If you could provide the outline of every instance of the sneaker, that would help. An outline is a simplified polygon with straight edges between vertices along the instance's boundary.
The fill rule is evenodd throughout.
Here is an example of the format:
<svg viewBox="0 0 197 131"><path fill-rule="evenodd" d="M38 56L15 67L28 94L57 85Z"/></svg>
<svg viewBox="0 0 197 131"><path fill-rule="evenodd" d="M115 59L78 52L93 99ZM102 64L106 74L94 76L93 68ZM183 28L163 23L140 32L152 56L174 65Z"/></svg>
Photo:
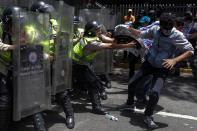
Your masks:
<svg viewBox="0 0 197 131"><path fill-rule="evenodd" d="M144 123L147 124L147 125L149 128L154 129L158 128L158 126L154 121L152 116L146 116L144 120Z"/></svg>

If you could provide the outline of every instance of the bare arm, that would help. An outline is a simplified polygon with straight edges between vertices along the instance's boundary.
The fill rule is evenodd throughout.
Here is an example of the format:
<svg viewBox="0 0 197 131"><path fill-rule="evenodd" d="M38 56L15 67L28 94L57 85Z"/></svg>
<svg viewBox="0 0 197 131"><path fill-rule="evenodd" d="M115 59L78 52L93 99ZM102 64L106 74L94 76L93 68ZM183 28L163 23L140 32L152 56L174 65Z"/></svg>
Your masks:
<svg viewBox="0 0 197 131"><path fill-rule="evenodd" d="M104 49L117 49L130 48L135 48L136 46L136 42L133 41L127 44L123 44L111 43L102 43L100 46Z"/></svg>
<svg viewBox="0 0 197 131"><path fill-rule="evenodd" d="M99 37L102 42L107 43L111 43L115 40L114 39L107 36L103 34L102 33Z"/></svg>
<svg viewBox="0 0 197 131"><path fill-rule="evenodd" d="M108 43L94 42L85 46L84 49L85 53L87 53L87 54L92 52L99 51L105 49L117 49L130 48L134 48L136 47L136 43L133 41L129 43L125 44L117 44L114 40L114 43Z"/></svg>

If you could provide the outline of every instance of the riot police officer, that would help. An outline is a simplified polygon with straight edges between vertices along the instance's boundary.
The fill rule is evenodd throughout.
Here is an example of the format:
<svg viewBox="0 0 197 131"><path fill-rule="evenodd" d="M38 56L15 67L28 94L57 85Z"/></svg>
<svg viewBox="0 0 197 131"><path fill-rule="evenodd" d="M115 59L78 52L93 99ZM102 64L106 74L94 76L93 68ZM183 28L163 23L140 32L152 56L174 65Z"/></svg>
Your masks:
<svg viewBox="0 0 197 131"><path fill-rule="evenodd" d="M51 14L54 10L53 6L46 3L42 1L39 1L33 4L32 5L30 10L34 12L45 13L49 13L50 18L49 23L50 21L51 30L50 41L48 47L49 45L49 51L48 53L52 59L51 60L51 72L53 72L53 61L56 59L54 58L55 52L55 44L56 34L57 36L59 26L57 21L56 20L52 18L52 14ZM58 102L63 109L66 116L66 126L71 129L74 128L75 124L74 119L74 114L72 106L70 100L69 92L68 90L64 90L66 91L56 94L56 96L55 97L57 102ZM53 81L51 81L51 86L53 86ZM53 75L53 74L54 73L50 74Z"/></svg>
<svg viewBox="0 0 197 131"><path fill-rule="evenodd" d="M73 48L73 57L72 55L73 63L73 84L78 83L78 85L85 84L88 90L88 93L92 103L92 112L96 114L100 114L103 115L107 113L103 108L102 108L98 89L100 89L102 85L101 84L98 80L96 75L92 69L91 68L91 63L94 58L97 54L99 50L107 49L111 49L130 48L135 47L135 43L132 42L127 44L118 44L114 42L116 41L105 43L101 42L98 37L100 35L101 31L100 24L99 25L97 21L90 21L85 25L85 29L83 37L80 40Z"/></svg>
<svg viewBox="0 0 197 131"><path fill-rule="evenodd" d="M12 121L13 100L13 84L12 86L13 80L13 55L13 51L10 51L14 49L15 49L15 45L13 42L13 32L14 34L13 27L13 18L19 14L21 13L18 13L22 10L20 7L14 6L9 7L5 8L2 14L2 39L3 43L7 43L7 45L1 43L1 50L0 57L1 61L0 64L1 68L0 75L0 121L0 130L3 131L10 131L12 127L11 125ZM33 115L34 121L34 127L36 131L46 131L44 124L43 118L41 113L37 113Z"/></svg>

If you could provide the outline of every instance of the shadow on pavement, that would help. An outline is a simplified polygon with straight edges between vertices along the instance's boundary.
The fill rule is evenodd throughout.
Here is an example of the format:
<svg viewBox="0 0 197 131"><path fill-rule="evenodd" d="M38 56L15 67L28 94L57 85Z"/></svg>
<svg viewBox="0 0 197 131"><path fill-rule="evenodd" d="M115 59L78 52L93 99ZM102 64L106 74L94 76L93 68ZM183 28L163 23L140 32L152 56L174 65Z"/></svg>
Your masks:
<svg viewBox="0 0 197 131"><path fill-rule="evenodd" d="M131 125L140 127L140 129L141 127L143 131L151 131L155 129L148 128L146 124L143 122L144 118L144 115L143 114L135 113L133 114L131 114L130 123ZM165 128L168 127L168 124L164 123L156 122L156 123L159 127L157 129Z"/></svg>
<svg viewBox="0 0 197 131"><path fill-rule="evenodd" d="M144 117L143 113L138 113L131 110L122 110L120 115L122 116L129 117L130 119L130 123L132 126L136 126L142 128L142 131L152 131L153 129L148 128L144 122L142 121L144 121ZM168 127L168 124L164 123L156 122L156 125L157 123L159 127L157 129L161 128L165 128Z"/></svg>
<svg viewBox="0 0 197 131"><path fill-rule="evenodd" d="M192 78L194 77L172 77L168 78L164 89L162 94L165 96L169 97L170 99L177 100L184 100L192 102L197 103L197 81Z"/></svg>
<svg viewBox="0 0 197 131"><path fill-rule="evenodd" d="M62 123L64 124L66 122L65 115L66 114L62 114L65 116L62 116L57 113L62 112L64 111L62 110L60 110L54 111L49 110L44 112L44 116L46 128L50 128L51 127L55 124L59 123L63 124ZM66 126L65 124L65 128L68 128Z"/></svg>
<svg viewBox="0 0 197 131"><path fill-rule="evenodd" d="M166 81L165 83L165 87L167 87L163 89L162 94L163 95L173 100L183 100L192 102L197 103L197 80L195 80L191 74L182 74L182 75L178 77L179 76L169 76ZM128 85L128 72L124 71L123 72L117 75L115 74L111 75L111 79L116 82L120 84ZM127 88L122 88L121 91L115 92L108 92L108 94L127 94ZM114 88L118 88L116 87L111 87Z"/></svg>
<svg viewBox="0 0 197 131"><path fill-rule="evenodd" d="M42 113L44 118L45 123L45 127L48 129L53 126L55 125L53 124L61 123L65 123L66 120L64 119L66 118L58 114L60 112L58 111L54 111L48 110L46 111L45 111ZM13 123L13 127L14 127L13 131L35 131L34 128L33 124L33 120L32 116L24 118L20 121L16 122ZM65 127L66 129L66 124Z"/></svg>

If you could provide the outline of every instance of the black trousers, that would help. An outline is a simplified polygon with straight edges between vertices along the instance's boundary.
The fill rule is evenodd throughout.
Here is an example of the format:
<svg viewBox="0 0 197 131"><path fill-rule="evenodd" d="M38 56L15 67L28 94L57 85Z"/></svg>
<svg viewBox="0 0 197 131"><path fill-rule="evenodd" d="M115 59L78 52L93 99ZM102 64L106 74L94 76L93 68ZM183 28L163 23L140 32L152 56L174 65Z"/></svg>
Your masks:
<svg viewBox="0 0 197 131"><path fill-rule="evenodd" d="M99 108L101 107L101 103L100 99L99 92L100 87L98 86L102 86L100 82L98 82L98 79L96 75L89 67L85 65L81 65L74 63L73 64L72 73L73 77L74 85L76 81L79 84L86 85L86 87L88 91L89 96L91 100L93 108Z"/></svg>
<svg viewBox="0 0 197 131"><path fill-rule="evenodd" d="M139 60L140 59L139 55L138 57L129 52L128 58L129 66L129 79L131 79L135 73L135 66Z"/></svg>
<svg viewBox="0 0 197 131"><path fill-rule="evenodd" d="M8 77L0 73L0 131L10 131L11 129L12 113L12 96L11 85L10 85L12 82Z"/></svg>

